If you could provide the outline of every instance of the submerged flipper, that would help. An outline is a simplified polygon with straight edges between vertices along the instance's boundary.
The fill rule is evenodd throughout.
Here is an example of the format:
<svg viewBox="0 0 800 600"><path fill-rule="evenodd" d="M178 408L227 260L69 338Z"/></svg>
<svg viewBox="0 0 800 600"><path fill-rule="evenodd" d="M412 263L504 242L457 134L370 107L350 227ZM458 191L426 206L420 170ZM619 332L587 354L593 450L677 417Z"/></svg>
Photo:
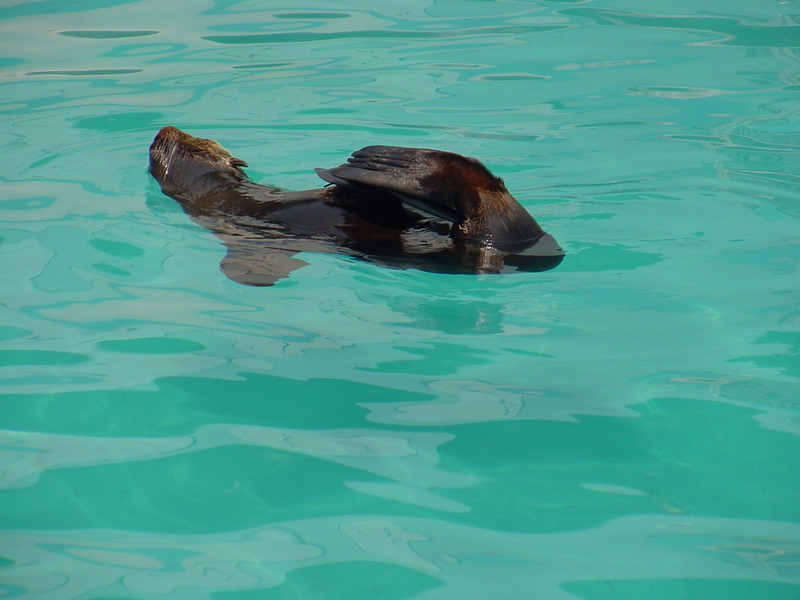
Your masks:
<svg viewBox="0 0 800 600"><path fill-rule="evenodd" d="M227 254L220 263L220 268L227 277L237 283L254 286L272 286L279 280L286 277L293 271L307 265L305 261L293 257L296 252L288 250L263 247L251 240L233 244L226 240Z"/></svg>
<svg viewBox="0 0 800 600"><path fill-rule="evenodd" d="M254 286L271 286L281 279L286 277L293 271L309 264L293 256L302 250L291 243L286 244L281 238L274 238L269 231L242 227L219 218L194 217L195 221L214 232L226 247L227 253L220 263L220 270L230 279L238 283Z"/></svg>

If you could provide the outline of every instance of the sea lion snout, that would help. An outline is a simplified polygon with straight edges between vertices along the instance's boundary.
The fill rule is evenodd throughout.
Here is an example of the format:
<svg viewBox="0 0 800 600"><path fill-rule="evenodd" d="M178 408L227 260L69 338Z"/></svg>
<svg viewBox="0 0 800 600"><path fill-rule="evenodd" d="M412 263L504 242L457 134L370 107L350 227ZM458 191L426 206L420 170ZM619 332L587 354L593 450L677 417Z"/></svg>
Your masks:
<svg viewBox="0 0 800 600"><path fill-rule="evenodd" d="M235 158L216 141L192 136L175 127L165 126L157 133L150 147L149 172L159 183L165 193L189 190L196 186L199 179L212 173L222 173L231 175L238 179L248 179L241 168L248 166L245 161Z"/></svg>
<svg viewBox="0 0 800 600"><path fill-rule="evenodd" d="M149 150L149 171L154 178L160 182L164 180L169 172L172 161L177 148L180 131L173 127L169 126L161 129L154 138Z"/></svg>

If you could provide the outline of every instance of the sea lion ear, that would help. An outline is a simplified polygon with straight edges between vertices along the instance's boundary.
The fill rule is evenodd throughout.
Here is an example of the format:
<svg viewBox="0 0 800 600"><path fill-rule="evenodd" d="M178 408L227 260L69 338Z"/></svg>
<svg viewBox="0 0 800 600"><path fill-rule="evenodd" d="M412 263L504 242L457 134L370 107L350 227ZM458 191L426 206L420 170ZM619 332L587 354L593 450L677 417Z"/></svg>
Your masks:
<svg viewBox="0 0 800 600"><path fill-rule="evenodd" d="M241 159L236 158L232 157L229 162L231 167L249 167L248 163Z"/></svg>

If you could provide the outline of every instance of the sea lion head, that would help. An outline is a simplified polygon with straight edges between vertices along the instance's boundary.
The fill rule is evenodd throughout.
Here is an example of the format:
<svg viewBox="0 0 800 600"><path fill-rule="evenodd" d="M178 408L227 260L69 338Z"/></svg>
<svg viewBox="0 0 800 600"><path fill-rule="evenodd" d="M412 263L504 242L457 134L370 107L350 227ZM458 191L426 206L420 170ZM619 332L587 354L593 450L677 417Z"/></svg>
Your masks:
<svg viewBox="0 0 800 600"><path fill-rule="evenodd" d="M196 196L203 193L209 187L219 185L211 181L216 174L244 181L248 180L247 175L240 168L249 166L245 161L235 158L216 141L194 137L172 126L168 126L159 130L150 147L149 173L157 180L165 194L174 197Z"/></svg>

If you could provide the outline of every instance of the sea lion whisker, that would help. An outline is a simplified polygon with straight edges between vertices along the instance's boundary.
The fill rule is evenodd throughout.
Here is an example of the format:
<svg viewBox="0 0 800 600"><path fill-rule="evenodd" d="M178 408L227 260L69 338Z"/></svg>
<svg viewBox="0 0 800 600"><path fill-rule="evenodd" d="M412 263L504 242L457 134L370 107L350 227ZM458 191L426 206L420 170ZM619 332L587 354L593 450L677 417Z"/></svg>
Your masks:
<svg viewBox="0 0 800 600"><path fill-rule="evenodd" d="M164 174L165 176L169 174L178 146L177 142L173 142L171 145L170 150L165 159L164 164Z"/></svg>

